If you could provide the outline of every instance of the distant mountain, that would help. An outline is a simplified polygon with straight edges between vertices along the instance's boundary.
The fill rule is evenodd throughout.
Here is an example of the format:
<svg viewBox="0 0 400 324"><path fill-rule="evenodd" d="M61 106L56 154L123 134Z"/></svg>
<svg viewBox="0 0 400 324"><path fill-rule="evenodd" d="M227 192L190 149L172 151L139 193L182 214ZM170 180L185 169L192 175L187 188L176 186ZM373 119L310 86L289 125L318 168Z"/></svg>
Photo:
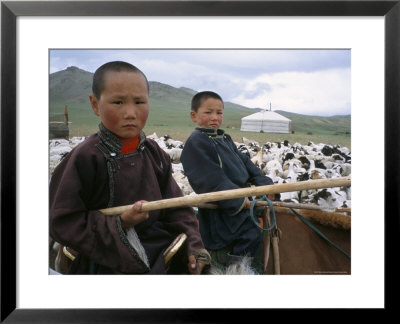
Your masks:
<svg viewBox="0 0 400 324"><path fill-rule="evenodd" d="M287 116L296 117L296 116L300 117L309 116L314 116L312 115L307 115L290 112L285 111L281 110L273 110L276 112L283 115ZM313 117L322 118L329 118L336 117L349 118L352 116L350 115L332 115L334 116L329 116L325 117L321 116L315 116Z"/></svg>
<svg viewBox="0 0 400 324"><path fill-rule="evenodd" d="M50 74L49 88L50 92L50 109L51 111L54 103L61 103L64 105L88 103L88 97L91 92L93 73L88 72L73 66L64 70Z"/></svg>
<svg viewBox="0 0 400 324"><path fill-rule="evenodd" d="M93 113L89 103L93 74L73 66L64 70L50 74L49 83L49 121L63 121L64 107L68 106L71 133L85 135L96 130L99 120ZM145 127L159 129L177 129L181 127L192 128L193 124L189 117L191 99L197 91L184 87L177 88L169 85L154 81L150 81L150 116ZM315 132L327 133L325 131L343 133L350 132L350 116L321 117L301 115L283 111L276 111L292 120L292 125L295 130L307 132L311 129ZM224 102L224 127L240 129L241 118L260 110L258 109L251 109L234 103Z"/></svg>
<svg viewBox="0 0 400 324"><path fill-rule="evenodd" d="M97 128L99 122L98 117L93 114L89 102L89 96L91 92L93 73L71 66L64 70L50 74L49 83L49 114L50 121L62 121L64 114L64 106L68 107L70 126L72 128L88 129L88 131L92 131ZM150 114L147 125L157 126L161 125L164 126L173 125L175 127L182 123L191 125L191 121L189 117L190 106L191 100L196 91L185 87L176 88L169 85L154 81L149 81L150 93ZM232 103L226 101L225 106L225 115L228 122L232 124L230 119L235 120L247 115L253 111L246 107Z"/></svg>
<svg viewBox="0 0 400 324"><path fill-rule="evenodd" d="M351 129L351 115L339 115L326 117L322 116L317 116L303 115L299 114L280 110L276 110L276 112L290 119L291 119L293 127L296 131L306 132L316 132L321 134L325 133L344 134L349 134Z"/></svg>
<svg viewBox="0 0 400 324"><path fill-rule="evenodd" d="M193 96L198 92L189 88L183 87L181 87L179 88L188 92Z"/></svg>
<svg viewBox="0 0 400 324"><path fill-rule="evenodd" d="M89 105L88 97L91 93L91 89L93 73L85 71L76 67L72 66L64 70L50 74L50 115L63 113L64 106L67 105L73 109L77 105ZM184 87L176 88L169 85L154 81L149 81L150 91L150 100L154 103L156 108L159 105L172 108L184 107L186 110L190 105L191 99L197 91ZM229 109L238 109L247 113L249 112L249 108L229 102L225 102L225 107Z"/></svg>
<svg viewBox="0 0 400 324"><path fill-rule="evenodd" d="M186 88L176 88L169 85L158 82L153 81L149 81L150 91L150 99L156 99L166 101L170 101L179 103L180 102L190 102L192 97L196 92L193 90Z"/></svg>

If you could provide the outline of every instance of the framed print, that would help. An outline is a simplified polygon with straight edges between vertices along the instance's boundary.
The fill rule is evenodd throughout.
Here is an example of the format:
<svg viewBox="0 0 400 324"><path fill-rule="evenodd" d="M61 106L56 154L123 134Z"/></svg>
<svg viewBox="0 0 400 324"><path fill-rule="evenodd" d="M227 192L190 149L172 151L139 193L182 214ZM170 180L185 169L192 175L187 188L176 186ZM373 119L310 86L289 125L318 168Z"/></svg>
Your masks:
<svg viewBox="0 0 400 324"><path fill-rule="evenodd" d="M398 280L394 274L391 255L397 253L391 238L397 237L399 228L398 178L399 144L400 1L167 1L70 1L4 1L1 5L1 132L2 186L1 211L1 320L7 323L36 321L57 323L114 322L219 322L234 321L238 314L252 312L251 316L266 316L267 309L332 308L357 308L392 309L394 302L390 297ZM207 284L197 278L167 280L159 276L147 276L139 281L136 276L114 276L92 278L49 276L45 270L47 258L43 249L48 239L40 228L48 226L47 149L41 140L48 137L48 48L146 48L150 49L211 48L353 48L352 69L352 100L357 107L352 124L356 130L356 141L372 140L355 148L355 157L368 159L352 177L355 188L363 189L363 194L354 193L363 204L355 221L354 258L355 266L347 279L326 276L317 278L290 276L263 278L208 279ZM323 296L330 303L321 303L311 300ZM356 300L356 294L375 297ZM365 173L375 164L381 169ZM217 291L209 290L216 286L224 288ZM233 285L238 287L237 297L234 292ZM367 213L364 224L361 213ZM366 260L372 263L366 270ZM344 295L334 295L341 290Z"/></svg>

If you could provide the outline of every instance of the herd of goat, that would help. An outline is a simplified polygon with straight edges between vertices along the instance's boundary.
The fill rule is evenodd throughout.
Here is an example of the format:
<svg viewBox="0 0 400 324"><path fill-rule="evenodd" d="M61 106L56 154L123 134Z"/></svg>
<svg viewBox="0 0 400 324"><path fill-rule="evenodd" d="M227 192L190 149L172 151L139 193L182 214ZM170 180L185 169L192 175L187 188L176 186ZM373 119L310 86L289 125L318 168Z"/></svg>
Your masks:
<svg viewBox="0 0 400 324"><path fill-rule="evenodd" d="M243 137L241 143L235 143L239 151L249 156L251 160L264 174L272 179L275 184L295 182L316 179L346 177L351 175L351 153L348 148L337 145L317 144L310 142L305 145L297 143L291 144L286 140L282 142L268 142L261 144ZM328 210L340 208L351 208L351 187L338 187L334 188L305 190L297 192L280 193L280 200L286 202L318 204L321 208ZM167 135L159 137L155 133L147 137L155 140L163 150L168 153L171 159L173 170L173 176L185 196L194 194L185 174L180 160L180 156L184 145L182 141L174 140ZM69 139L56 139L50 140L49 149L50 153L49 160L49 171L51 176L54 169L61 159L77 145L85 139L84 137L73 137Z"/></svg>

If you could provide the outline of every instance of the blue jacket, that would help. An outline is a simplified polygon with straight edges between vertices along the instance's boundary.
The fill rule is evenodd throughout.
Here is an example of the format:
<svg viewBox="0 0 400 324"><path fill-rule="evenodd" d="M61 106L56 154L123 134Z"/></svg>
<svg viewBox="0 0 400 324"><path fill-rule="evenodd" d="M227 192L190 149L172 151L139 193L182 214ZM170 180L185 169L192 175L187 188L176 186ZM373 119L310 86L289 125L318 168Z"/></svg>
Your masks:
<svg viewBox="0 0 400 324"><path fill-rule="evenodd" d="M185 173L193 189L197 194L242 188L252 184L257 186L273 184L272 180L264 175L254 164L247 155L239 152L231 137L222 130L203 128L197 128L187 140L182 151L181 160ZM200 224L200 231L205 247L212 250L219 249L233 242L241 232L241 225L250 215L249 210L244 208L245 198L218 201L218 209L199 209L198 217Z"/></svg>

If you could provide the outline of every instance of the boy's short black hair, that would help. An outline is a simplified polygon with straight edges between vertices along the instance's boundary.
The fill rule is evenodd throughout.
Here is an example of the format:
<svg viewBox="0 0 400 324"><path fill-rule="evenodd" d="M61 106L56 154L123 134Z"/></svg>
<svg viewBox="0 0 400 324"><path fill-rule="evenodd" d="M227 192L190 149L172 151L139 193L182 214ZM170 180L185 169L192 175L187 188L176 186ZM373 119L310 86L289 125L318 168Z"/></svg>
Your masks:
<svg viewBox="0 0 400 324"><path fill-rule="evenodd" d="M126 71L130 72L139 73L143 75L146 81L147 88L149 92L149 84L146 76L140 69L133 65L129 63L121 61L113 61L104 64L97 69L93 75L92 90L93 94L98 100L104 88L104 76L107 72L111 71L116 72Z"/></svg>
<svg viewBox="0 0 400 324"><path fill-rule="evenodd" d="M204 101L205 100L211 98L213 98L219 100L223 103L221 96L214 92L210 91L202 91L204 92L200 92L193 96L191 103L191 110L197 112L198 109Z"/></svg>

